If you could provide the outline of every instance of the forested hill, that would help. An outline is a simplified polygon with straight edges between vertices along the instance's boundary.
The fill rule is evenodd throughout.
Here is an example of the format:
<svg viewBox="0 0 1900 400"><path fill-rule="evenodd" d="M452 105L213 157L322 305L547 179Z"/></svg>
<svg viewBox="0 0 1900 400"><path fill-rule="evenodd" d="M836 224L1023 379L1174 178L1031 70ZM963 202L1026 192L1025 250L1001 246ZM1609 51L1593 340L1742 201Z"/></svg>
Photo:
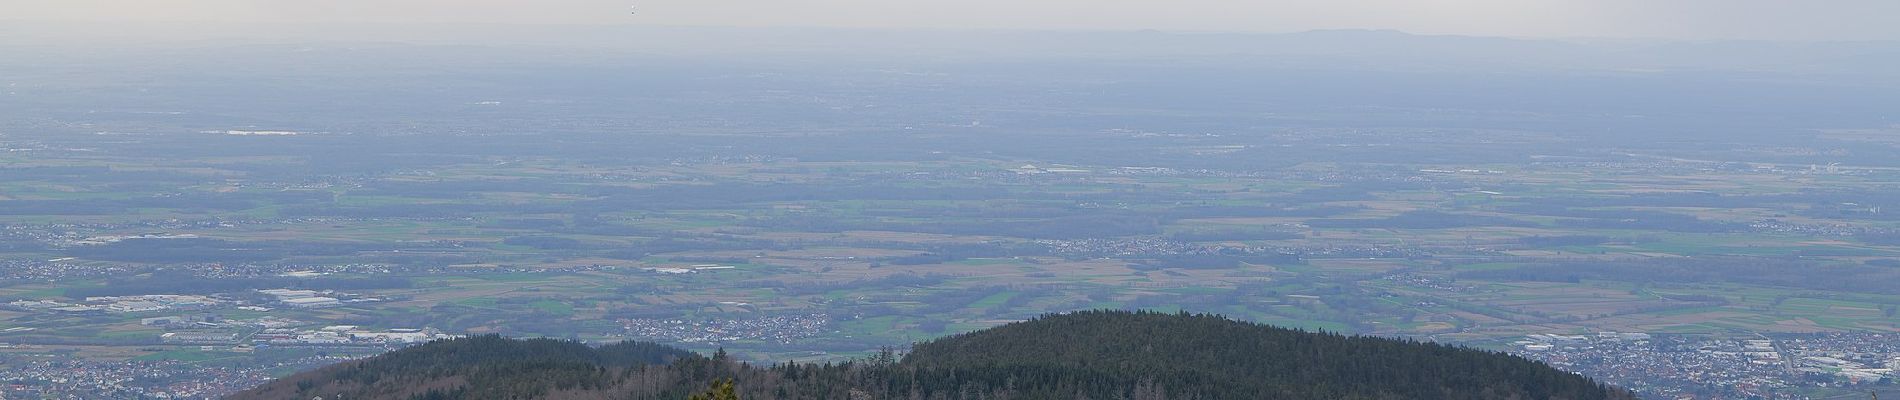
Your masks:
<svg viewBox="0 0 1900 400"><path fill-rule="evenodd" d="M696 353L658 344L642 342L624 342L595 348L575 341L551 339L510 339L492 335L438 341L387 353L364 360L341 363L279 379L228 397L234 399L445 399L463 398L474 399L594 398L569 396L599 390L631 373L662 368L680 361L705 359Z"/></svg>
<svg viewBox="0 0 1900 400"><path fill-rule="evenodd" d="M1110 311L1087 311L1039 318L918 344L903 362L935 369L1056 371L1055 376L1102 377L1125 383L1146 381L1177 394L1193 394L1198 398L1409 398L1490 398L1579 399L1618 398L1618 393L1586 378L1515 356L1466 348L1391 339L1306 332L1226 319L1219 316Z"/></svg>
<svg viewBox="0 0 1900 400"><path fill-rule="evenodd" d="M1112 311L1090 311L1048 316L922 343L900 359L884 357L838 364L785 364L761 368L731 361L722 354L706 357L650 343L625 343L593 349L576 343L544 339L512 340L489 336L442 341L288 377L237 395L235 399L306 399L314 397L356 399L684 399L725 379L733 379L732 393L746 399L1165 399L1627 399L1629 394L1541 364L1500 353L1408 341L1296 331L1205 315Z"/></svg>

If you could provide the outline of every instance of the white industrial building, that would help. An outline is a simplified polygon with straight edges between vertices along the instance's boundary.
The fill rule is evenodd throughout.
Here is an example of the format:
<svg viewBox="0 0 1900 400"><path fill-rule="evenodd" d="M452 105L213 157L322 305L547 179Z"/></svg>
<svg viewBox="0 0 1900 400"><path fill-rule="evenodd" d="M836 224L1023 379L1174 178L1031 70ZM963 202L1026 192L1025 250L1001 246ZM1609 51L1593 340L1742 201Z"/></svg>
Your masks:
<svg viewBox="0 0 1900 400"><path fill-rule="evenodd" d="M265 289L258 292L273 296L281 300L285 300L299 298L317 297L319 292L312 290L278 289Z"/></svg>
<svg viewBox="0 0 1900 400"><path fill-rule="evenodd" d="M326 297L301 297L281 300L283 303L291 307L306 308L312 308L336 306L341 304L340 300L336 298Z"/></svg>
<svg viewBox="0 0 1900 400"><path fill-rule="evenodd" d="M172 316L160 317L144 318L140 320L141 325L154 326L176 324L183 321L182 317Z"/></svg>

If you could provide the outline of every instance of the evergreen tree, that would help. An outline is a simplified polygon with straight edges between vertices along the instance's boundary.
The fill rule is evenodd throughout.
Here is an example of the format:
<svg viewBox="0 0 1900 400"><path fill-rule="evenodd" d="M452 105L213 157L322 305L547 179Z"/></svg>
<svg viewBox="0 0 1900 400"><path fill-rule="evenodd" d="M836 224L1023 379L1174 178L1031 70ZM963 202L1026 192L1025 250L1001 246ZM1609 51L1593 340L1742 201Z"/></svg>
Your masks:
<svg viewBox="0 0 1900 400"><path fill-rule="evenodd" d="M735 382L731 379L727 379L713 382L709 388L703 393L695 394L689 397L690 400L738 400L739 398L735 392Z"/></svg>

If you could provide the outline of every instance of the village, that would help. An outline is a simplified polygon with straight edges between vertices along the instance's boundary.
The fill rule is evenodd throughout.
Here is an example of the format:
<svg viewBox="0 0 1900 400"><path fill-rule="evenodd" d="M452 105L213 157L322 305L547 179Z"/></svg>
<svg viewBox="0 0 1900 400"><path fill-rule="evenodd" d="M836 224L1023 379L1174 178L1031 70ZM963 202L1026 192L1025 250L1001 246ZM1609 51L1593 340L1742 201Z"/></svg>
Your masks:
<svg viewBox="0 0 1900 400"><path fill-rule="evenodd" d="M1900 368L1900 337L1889 333L1839 333L1760 335L1752 337L1724 338L1694 335L1602 332L1592 335L1533 334L1512 343L1513 353L1634 390L1650 398L1710 399L1717 398L1802 398L1798 389L1820 387L1844 387L1891 384Z"/></svg>

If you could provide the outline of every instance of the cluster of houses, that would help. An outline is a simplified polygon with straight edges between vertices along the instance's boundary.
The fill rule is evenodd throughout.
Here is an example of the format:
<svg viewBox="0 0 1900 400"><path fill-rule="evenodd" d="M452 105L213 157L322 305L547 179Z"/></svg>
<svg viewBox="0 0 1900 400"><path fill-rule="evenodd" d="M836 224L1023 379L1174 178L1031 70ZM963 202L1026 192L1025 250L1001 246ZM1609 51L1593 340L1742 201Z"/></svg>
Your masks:
<svg viewBox="0 0 1900 400"><path fill-rule="evenodd" d="M1797 387L1874 384L1892 381L1900 369L1900 344L1891 334L1854 332L1747 338L1720 338L1690 335L1666 335L1655 337L1640 333L1603 332L1593 335L1533 334L1512 343L1513 350L1521 355L1627 387L1660 399L1680 395L1746 398L1781 398Z"/></svg>

